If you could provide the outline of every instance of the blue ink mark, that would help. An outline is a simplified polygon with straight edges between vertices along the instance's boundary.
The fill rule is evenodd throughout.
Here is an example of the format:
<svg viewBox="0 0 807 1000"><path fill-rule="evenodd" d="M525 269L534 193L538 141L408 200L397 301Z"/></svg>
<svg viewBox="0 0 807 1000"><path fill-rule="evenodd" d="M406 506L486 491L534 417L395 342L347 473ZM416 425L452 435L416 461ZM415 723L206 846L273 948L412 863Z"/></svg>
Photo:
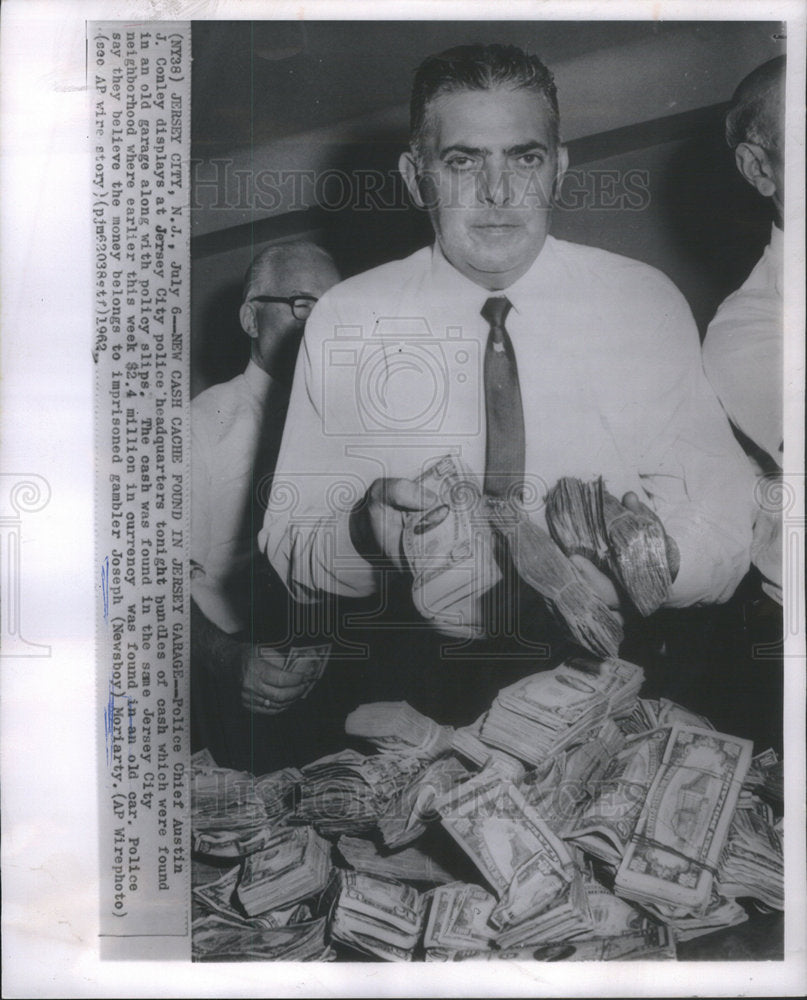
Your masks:
<svg viewBox="0 0 807 1000"><path fill-rule="evenodd" d="M114 694L111 681L110 680L108 701L104 713L105 743L107 766L110 762L110 738L113 732L114 710Z"/></svg>
<svg viewBox="0 0 807 1000"><path fill-rule="evenodd" d="M108 619L109 603L109 559L107 555L104 560L101 567L101 583L103 602L103 615L105 623Z"/></svg>

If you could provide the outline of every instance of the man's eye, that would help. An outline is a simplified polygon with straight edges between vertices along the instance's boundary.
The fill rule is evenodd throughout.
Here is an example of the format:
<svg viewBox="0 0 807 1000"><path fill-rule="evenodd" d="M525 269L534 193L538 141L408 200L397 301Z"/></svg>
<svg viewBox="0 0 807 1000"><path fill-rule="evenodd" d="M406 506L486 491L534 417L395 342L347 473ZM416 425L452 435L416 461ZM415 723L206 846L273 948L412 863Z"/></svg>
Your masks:
<svg viewBox="0 0 807 1000"><path fill-rule="evenodd" d="M460 155L451 158L446 162L451 169L458 170L468 170L473 168L476 162L469 156Z"/></svg>
<svg viewBox="0 0 807 1000"><path fill-rule="evenodd" d="M520 166L532 168L540 166L543 162L543 156L539 153L526 153L519 156L517 161Z"/></svg>

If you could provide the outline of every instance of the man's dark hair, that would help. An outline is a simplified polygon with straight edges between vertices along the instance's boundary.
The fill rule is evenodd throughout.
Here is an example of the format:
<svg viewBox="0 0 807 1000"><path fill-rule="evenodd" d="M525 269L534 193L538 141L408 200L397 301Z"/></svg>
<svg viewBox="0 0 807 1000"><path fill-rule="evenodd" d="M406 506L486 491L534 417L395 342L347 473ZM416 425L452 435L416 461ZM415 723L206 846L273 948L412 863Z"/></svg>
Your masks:
<svg viewBox="0 0 807 1000"><path fill-rule="evenodd" d="M559 113L556 88L552 74L537 56L528 54L516 46L474 44L456 47L426 58L415 73L410 105L410 140L413 151L420 157L424 149L428 105L438 94L466 90L489 90L500 86L514 90L525 89L533 91L544 98L550 112L550 127L555 144L559 143Z"/></svg>
<svg viewBox="0 0 807 1000"><path fill-rule="evenodd" d="M734 150L742 141L754 143L766 149L777 148L782 142L782 122L786 57L782 55L774 58L758 67L742 80L736 89L725 122L725 132L728 145Z"/></svg>

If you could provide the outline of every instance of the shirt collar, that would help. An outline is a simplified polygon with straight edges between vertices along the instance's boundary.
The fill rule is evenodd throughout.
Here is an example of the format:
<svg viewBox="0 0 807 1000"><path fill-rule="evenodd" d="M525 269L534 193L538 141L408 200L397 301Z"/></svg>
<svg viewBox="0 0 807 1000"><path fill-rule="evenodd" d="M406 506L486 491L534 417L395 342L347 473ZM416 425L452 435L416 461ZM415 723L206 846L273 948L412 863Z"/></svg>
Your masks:
<svg viewBox="0 0 807 1000"><path fill-rule="evenodd" d="M509 286L496 292L488 290L477 284L457 270L446 258L436 239L432 249L432 271L441 291L455 293L470 304L477 304L480 310L487 299L493 296L504 295L509 299L515 311L519 312L518 305L530 288L535 288L536 277L548 267L550 260L554 254L555 240L548 234L541 251L535 259L527 272Z"/></svg>

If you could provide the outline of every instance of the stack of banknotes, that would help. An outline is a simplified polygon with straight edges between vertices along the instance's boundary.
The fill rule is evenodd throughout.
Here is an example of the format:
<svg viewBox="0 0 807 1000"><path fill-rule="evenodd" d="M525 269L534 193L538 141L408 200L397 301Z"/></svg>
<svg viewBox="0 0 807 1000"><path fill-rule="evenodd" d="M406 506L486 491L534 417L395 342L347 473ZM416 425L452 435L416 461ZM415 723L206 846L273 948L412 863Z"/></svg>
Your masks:
<svg viewBox="0 0 807 1000"><path fill-rule="evenodd" d="M644 678L641 668L626 661L613 658L599 660L577 656L567 660L555 669L530 675L499 692L481 725L480 740L530 764L537 765L571 745L582 742L581 736L599 727L608 718L626 714L632 707Z"/></svg>
<svg viewBox="0 0 807 1000"><path fill-rule="evenodd" d="M419 613L446 634L466 638L484 633L481 599L502 577L494 555L493 535L488 524L480 483L456 456L447 455L428 467L416 481L422 487L431 491L438 499L427 512L418 511L407 516L402 536L402 547L413 576L412 599Z"/></svg>
<svg viewBox="0 0 807 1000"><path fill-rule="evenodd" d="M456 731L438 725L402 702L360 706L347 723L352 739L365 739L380 752L343 751L297 770L289 769L258 777L220 767L205 750L192 758L194 843L193 952L198 960L368 960L404 961L523 960L622 960L675 958L677 943L746 921L750 910L782 910L784 903L781 761L770 749L753 756L750 741L718 732L704 718L666 699L640 699L641 669L625 661L582 657L506 688L483 717Z"/></svg>
<svg viewBox="0 0 807 1000"><path fill-rule="evenodd" d="M365 756L353 750L348 749L321 759L303 768L299 797L293 817L295 822L312 823L322 835L354 834L374 829L393 798L425 764L420 757L388 753Z"/></svg>
<svg viewBox="0 0 807 1000"><path fill-rule="evenodd" d="M639 612L646 616L656 610L665 600L677 566L669 564L676 556L670 551L662 523L647 506L638 501L636 510L629 509L606 490L601 478L587 483L572 477L564 477L551 489L546 499L546 519L552 537L567 555L581 554L619 583Z"/></svg>
<svg viewBox="0 0 807 1000"><path fill-rule="evenodd" d="M426 901L422 894L412 887L392 878L355 871L343 871L340 875L340 891L331 921L331 932L333 939L351 946L360 952L386 960L411 961L421 936L426 906Z"/></svg>

